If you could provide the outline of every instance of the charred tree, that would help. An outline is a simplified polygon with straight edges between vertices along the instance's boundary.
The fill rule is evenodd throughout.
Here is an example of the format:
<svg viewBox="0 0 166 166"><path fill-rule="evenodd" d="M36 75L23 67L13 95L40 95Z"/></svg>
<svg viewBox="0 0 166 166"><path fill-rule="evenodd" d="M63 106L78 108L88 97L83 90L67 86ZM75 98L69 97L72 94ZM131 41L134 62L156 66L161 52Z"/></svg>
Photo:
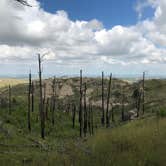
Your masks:
<svg viewBox="0 0 166 166"><path fill-rule="evenodd" d="M89 101L88 114L88 119L87 117L88 121L88 127L89 133L91 136L92 131L90 130L92 129L91 126L91 103L89 99Z"/></svg>
<svg viewBox="0 0 166 166"><path fill-rule="evenodd" d="M138 94L137 103L137 117L141 116L140 115L140 111L141 101L141 94L140 90L138 90Z"/></svg>
<svg viewBox="0 0 166 166"><path fill-rule="evenodd" d="M112 122L115 122L114 115L114 108L112 103L111 106L112 104L111 113L111 118Z"/></svg>
<svg viewBox="0 0 166 166"><path fill-rule="evenodd" d="M31 87L32 83L31 78L31 71L29 74L29 80L28 93L28 130L31 131Z"/></svg>
<svg viewBox="0 0 166 166"><path fill-rule="evenodd" d="M72 113L72 124L73 130L75 127L75 122L76 110L76 106L73 102Z"/></svg>
<svg viewBox="0 0 166 166"><path fill-rule="evenodd" d="M104 102L104 72L102 72L102 112L101 123L104 127L105 123L105 115Z"/></svg>
<svg viewBox="0 0 166 166"><path fill-rule="evenodd" d="M87 130L87 110L86 97L87 86L85 82L84 87L84 136L86 136Z"/></svg>
<svg viewBox="0 0 166 166"><path fill-rule="evenodd" d="M145 72L143 72L143 76L142 87L142 106L143 116L145 112Z"/></svg>
<svg viewBox="0 0 166 166"><path fill-rule="evenodd" d="M82 90L82 70L80 70L80 101L79 105L80 103L79 108L79 117L80 131L80 137L82 137L83 131L83 120L82 107L82 95L83 97Z"/></svg>
<svg viewBox="0 0 166 166"><path fill-rule="evenodd" d="M54 126L55 120L55 114L54 116L55 112L55 104L56 90L56 81L55 76L52 82L52 104L51 105L52 109L51 107L52 117L52 123Z"/></svg>
<svg viewBox="0 0 166 166"><path fill-rule="evenodd" d="M12 103L11 96L11 86L9 84L8 91L8 105L9 113L10 115L12 111L11 108L11 101Z"/></svg>
<svg viewBox="0 0 166 166"><path fill-rule="evenodd" d="M44 92L43 97L43 106L45 106L46 94L46 83L44 83L43 88L43 94Z"/></svg>
<svg viewBox="0 0 166 166"><path fill-rule="evenodd" d="M90 113L91 117L90 115L91 123L91 133L93 136L94 132L94 124L93 113L92 102L90 105Z"/></svg>
<svg viewBox="0 0 166 166"><path fill-rule="evenodd" d="M106 114L106 127L109 127L110 125L110 120L109 111L110 97L111 86L112 80L112 72L110 75L108 86L107 92L108 91L107 97L107 101Z"/></svg>
<svg viewBox="0 0 166 166"><path fill-rule="evenodd" d="M48 116L49 104L49 98L47 98L45 110L45 119L48 120Z"/></svg>
<svg viewBox="0 0 166 166"><path fill-rule="evenodd" d="M41 124L41 136L44 140L45 134L45 126L44 115L43 104L43 100L42 85L42 77L41 62L41 58L40 54L38 54L38 58L39 70L39 87L40 99L39 104L40 102L39 107L40 116Z"/></svg>
<svg viewBox="0 0 166 166"><path fill-rule="evenodd" d="M14 0L25 6L32 7L26 0Z"/></svg>
<svg viewBox="0 0 166 166"><path fill-rule="evenodd" d="M138 87L134 90L133 95L133 96L135 103L135 107L137 111L137 117L139 117L140 113L140 109L141 99L141 95L140 88Z"/></svg>
<svg viewBox="0 0 166 166"><path fill-rule="evenodd" d="M31 111L34 112L34 83L32 81L31 88Z"/></svg>
<svg viewBox="0 0 166 166"><path fill-rule="evenodd" d="M125 103L125 96L124 91L124 87L122 87L122 105L121 116L121 120L124 121L125 121L125 113L124 115L125 108L124 103L125 105L124 101Z"/></svg>

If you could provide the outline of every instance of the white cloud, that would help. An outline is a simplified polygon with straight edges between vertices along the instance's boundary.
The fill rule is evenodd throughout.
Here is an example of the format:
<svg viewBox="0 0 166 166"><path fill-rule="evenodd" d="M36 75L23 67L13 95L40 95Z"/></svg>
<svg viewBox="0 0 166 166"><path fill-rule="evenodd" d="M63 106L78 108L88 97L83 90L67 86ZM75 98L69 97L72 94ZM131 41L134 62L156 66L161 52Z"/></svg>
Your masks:
<svg viewBox="0 0 166 166"><path fill-rule="evenodd" d="M24 7L11 0L0 0L0 22L2 23L0 27L0 57L1 61L14 61L16 62L26 60L33 61L35 57L35 53L39 52L43 53L49 51L49 54L45 57L49 61L55 60L55 62L63 64L82 64L98 62L99 63L108 63L112 64L119 63L124 65L132 63L136 64L140 63L144 64L151 63L165 63L166 49L166 4L166 0L150 0L139 2L137 8L136 8L140 15L141 15L143 8L150 4L155 10L154 17L150 20L144 20L135 25L129 27L125 27L120 25L115 26L111 29L105 29L102 23L95 19L89 21L73 21L69 19L68 14L64 11L58 11L54 14L49 13L40 8L40 3L35 0L30 0L29 3L35 5L32 8Z"/></svg>

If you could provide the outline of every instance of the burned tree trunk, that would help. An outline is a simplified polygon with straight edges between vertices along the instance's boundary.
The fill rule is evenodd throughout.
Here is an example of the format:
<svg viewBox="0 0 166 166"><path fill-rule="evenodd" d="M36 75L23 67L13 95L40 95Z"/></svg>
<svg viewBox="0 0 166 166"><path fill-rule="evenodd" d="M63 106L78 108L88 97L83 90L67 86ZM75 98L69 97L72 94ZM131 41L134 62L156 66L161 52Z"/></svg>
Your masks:
<svg viewBox="0 0 166 166"><path fill-rule="evenodd" d="M83 119L82 115L83 117L82 112L82 70L80 70L80 101L79 112L79 116L80 130L80 137L82 137L83 129Z"/></svg>
<svg viewBox="0 0 166 166"><path fill-rule="evenodd" d="M135 108L137 109L137 118L138 118L140 114L140 110L141 98L141 94L139 86L134 90L133 95L134 100L135 104Z"/></svg>
<svg viewBox="0 0 166 166"><path fill-rule="evenodd" d="M112 107L111 110L112 108L111 113L111 118L112 122L115 122L114 115L114 108L112 103Z"/></svg>
<svg viewBox="0 0 166 166"><path fill-rule="evenodd" d="M137 103L137 116L138 118L140 114L140 110L141 100L141 94L140 90L138 90L138 94Z"/></svg>
<svg viewBox="0 0 166 166"><path fill-rule="evenodd" d="M11 114L11 86L9 84L8 90L8 94L9 92L8 96L9 94L8 101L9 99L8 104L9 114Z"/></svg>
<svg viewBox="0 0 166 166"><path fill-rule="evenodd" d="M105 116L104 103L104 72L102 72L102 114L101 123L104 127L105 123Z"/></svg>
<svg viewBox="0 0 166 166"><path fill-rule="evenodd" d="M31 111L34 112L34 83L32 81L31 90L31 104L32 102L31 107Z"/></svg>
<svg viewBox="0 0 166 166"><path fill-rule="evenodd" d="M52 118L52 123L54 126L55 120L55 114L54 116L55 110L55 102L56 90L56 86L55 88L56 81L55 76L52 82L52 94L53 92L52 97L52 102L51 106Z"/></svg>
<svg viewBox="0 0 166 166"><path fill-rule="evenodd" d="M44 94L43 95L43 107L45 107L46 94L46 83L44 83L43 90Z"/></svg>
<svg viewBox="0 0 166 166"><path fill-rule="evenodd" d="M91 117L90 115L91 119L90 117L91 121L91 133L93 136L94 132L94 124L93 113L92 102L90 105L90 113Z"/></svg>
<svg viewBox="0 0 166 166"><path fill-rule="evenodd" d="M48 115L49 103L49 98L47 98L46 105L45 115L45 119L48 120Z"/></svg>
<svg viewBox="0 0 166 166"><path fill-rule="evenodd" d="M43 105L43 101L42 86L42 78L41 63L41 58L40 54L38 54L38 58L39 68L39 84L40 98L40 104L39 108L40 112L41 128L41 136L44 140L45 134L45 127L44 116Z"/></svg>
<svg viewBox="0 0 166 166"><path fill-rule="evenodd" d="M85 82L84 87L84 136L86 136L87 130L87 110L86 97L86 93L87 87Z"/></svg>
<svg viewBox="0 0 166 166"><path fill-rule="evenodd" d="M121 120L124 121L125 119L124 110L125 108L124 104L125 96L124 91L124 87L122 87L122 107L121 116Z"/></svg>
<svg viewBox="0 0 166 166"><path fill-rule="evenodd" d="M142 108L143 114L144 116L145 108L145 72L143 72L143 76L142 87L142 105L143 103Z"/></svg>
<svg viewBox="0 0 166 166"><path fill-rule="evenodd" d="M73 130L75 127L75 120L76 110L76 106L73 102L72 113L72 124Z"/></svg>
<svg viewBox="0 0 166 166"><path fill-rule="evenodd" d="M88 119L87 117L88 121L88 127L89 132L90 136L92 132L91 131L91 103L89 99L89 103L88 114Z"/></svg>
<svg viewBox="0 0 166 166"><path fill-rule="evenodd" d="M31 113L30 115L31 111L31 84L32 86L31 77L31 72L29 75L29 81L28 94L28 128L30 132L31 130Z"/></svg>
<svg viewBox="0 0 166 166"><path fill-rule="evenodd" d="M110 100L110 94L111 88L112 78L112 74L111 72L108 85L108 89L107 92L108 90L107 98L107 102L106 115L106 127L109 127L110 125L110 121L109 110L109 106L110 102L109 104Z"/></svg>

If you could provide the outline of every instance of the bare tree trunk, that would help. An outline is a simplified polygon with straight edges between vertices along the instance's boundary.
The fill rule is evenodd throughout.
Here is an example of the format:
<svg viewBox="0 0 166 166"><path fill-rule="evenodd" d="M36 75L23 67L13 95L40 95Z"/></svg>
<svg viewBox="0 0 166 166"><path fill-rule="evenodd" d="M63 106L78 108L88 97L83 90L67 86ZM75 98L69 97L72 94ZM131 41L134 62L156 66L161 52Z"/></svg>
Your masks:
<svg viewBox="0 0 166 166"><path fill-rule="evenodd" d="M111 115L112 122L115 122L114 115L114 108L112 103L112 107L111 110L112 108Z"/></svg>
<svg viewBox="0 0 166 166"><path fill-rule="evenodd" d="M28 95L28 128L30 132L31 130L31 114L30 116L31 110L31 83L32 85L31 80L31 72L29 75L29 82Z"/></svg>
<svg viewBox="0 0 166 166"><path fill-rule="evenodd" d="M82 137L83 129L83 123L82 110L82 70L80 70L80 103L79 112L79 116L80 130L80 137Z"/></svg>
<svg viewBox="0 0 166 166"><path fill-rule="evenodd" d="M91 101L89 99L89 103L88 114L88 127L89 133L91 136L92 131L91 133Z"/></svg>
<svg viewBox="0 0 166 166"><path fill-rule="evenodd" d="M143 72L143 79L142 86L143 92L142 96L143 94L142 99L142 103L143 105L142 106L143 116L145 112L145 72Z"/></svg>
<svg viewBox="0 0 166 166"><path fill-rule="evenodd" d="M43 101L42 86L42 78L41 63L41 58L40 54L38 54L38 58L39 68L39 83L40 97L40 109L39 107L40 111L41 127L41 136L44 140L45 134L45 127L44 116L43 105Z"/></svg>
<svg viewBox="0 0 166 166"><path fill-rule="evenodd" d="M125 96L124 91L124 87L122 87L122 105L121 118L123 122L125 120L124 111L124 102Z"/></svg>
<svg viewBox="0 0 166 166"><path fill-rule="evenodd" d="M90 106L90 107L91 121L91 133L93 136L94 132L94 124L93 113L92 102Z"/></svg>
<svg viewBox="0 0 166 166"><path fill-rule="evenodd" d="M43 95L43 107L45 107L46 94L46 83L44 83L43 90L44 94Z"/></svg>
<svg viewBox="0 0 166 166"><path fill-rule="evenodd" d="M87 86L85 82L84 87L84 135L86 138L87 128L87 109L86 100L86 96Z"/></svg>
<svg viewBox="0 0 166 166"><path fill-rule="evenodd" d="M52 93L53 91L52 100L52 109L51 107L52 113L52 123L54 126L55 120L55 114L54 116L55 110L55 97L56 93L55 95L56 91L55 93L56 89L55 91L56 86L55 88L56 81L55 76L52 83Z"/></svg>
<svg viewBox="0 0 166 166"><path fill-rule="evenodd" d="M102 115L101 122L104 127L105 124L105 116L104 103L104 72L102 72Z"/></svg>
<svg viewBox="0 0 166 166"><path fill-rule="evenodd" d="M75 126L75 118L76 110L76 106L73 102L73 106L72 111L73 109L72 114L72 123L73 125L72 126L74 130Z"/></svg>
<svg viewBox="0 0 166 166"><path fill-rule="evenodd" d="M31 107L31 111L34 112L34 83L32 81L31 91L32 95L31 93L31 103L32 103Z"/></svg>
<svg viewBox="0 0 166 166"><path fill-rule="evenodd" d="M47 121L48 119L48 115L49 103L49 98L47 98L46 104L46 108L45 115Z"/></svg>
<svg viewBox="0 0 166 166"><path fill-rule="evenodd" d="M31 111L34 112L34 83L32 81L31 92L32 93L31 100L32 100Z"/></svg>
<svg viewBox="0 0 166 166"><path fill-rule="evenodd" d="M111 72L108 85L108 89L107 92L108 90L107 98L107 102L106 115L106 127L109 127L110 125L110 120L109 111L110 97L111 86L112 80L112 74Z"/></svg>
<svg viewBox="0 0 166 166"><path fill-rule="evenodd" d="M139 90L138 94L137 103L137 116L138 118L140 114L140 110L141 98L141 94Z"/></svg>
<svg viewBox="0 0 166 166"><path fill-rule="evenodd" d="M9 106L9 114L11 114L11 86L9 84L9 90L8 88L9 94L9 100L8 98L9 102L7 103L9 103L8 108Z"/></svg>

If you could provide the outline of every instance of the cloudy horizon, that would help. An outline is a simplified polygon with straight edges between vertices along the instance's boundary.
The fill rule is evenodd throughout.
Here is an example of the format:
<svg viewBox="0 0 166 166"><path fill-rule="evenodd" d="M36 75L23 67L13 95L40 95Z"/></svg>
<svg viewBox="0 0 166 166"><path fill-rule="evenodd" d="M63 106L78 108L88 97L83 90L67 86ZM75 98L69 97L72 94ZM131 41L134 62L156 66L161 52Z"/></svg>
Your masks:
<svg viewBox="0 0 166 166"><path fill-rule="evenodd" d="M131 23L129 24L127 19L121 24L117 25L115 21L112 21L109 28L109 22L94 17L92 20L84 19L80 20L76 15L76 19L70 18L69 11L65 11L65 9L60 9L52 12L47 5L47 1L45 4L48 9L44 8L41 1L33 0L28 0L28 3L32 4L32 8L21 5L13 0L0 0L0 19L1 23L0 28L0 60L1 66L0 75L7 74L14 74L14 75L26 73L31 69L33 73L37 73L37 53L49 53L44 57L43 68L43 74L70 75L79 73L79 69L83 69L87 73L93 75L99 75L102 71L111 72L117 74L137 74L146 71L154 75L164 75L164 71L166 70L166 26L166 0L134 0L134 6L129 6L131 11L136 14L136 23ZM146 10L150 10L152 14L145 16ZM115 10L120 10L120 7Z"/></svg>

